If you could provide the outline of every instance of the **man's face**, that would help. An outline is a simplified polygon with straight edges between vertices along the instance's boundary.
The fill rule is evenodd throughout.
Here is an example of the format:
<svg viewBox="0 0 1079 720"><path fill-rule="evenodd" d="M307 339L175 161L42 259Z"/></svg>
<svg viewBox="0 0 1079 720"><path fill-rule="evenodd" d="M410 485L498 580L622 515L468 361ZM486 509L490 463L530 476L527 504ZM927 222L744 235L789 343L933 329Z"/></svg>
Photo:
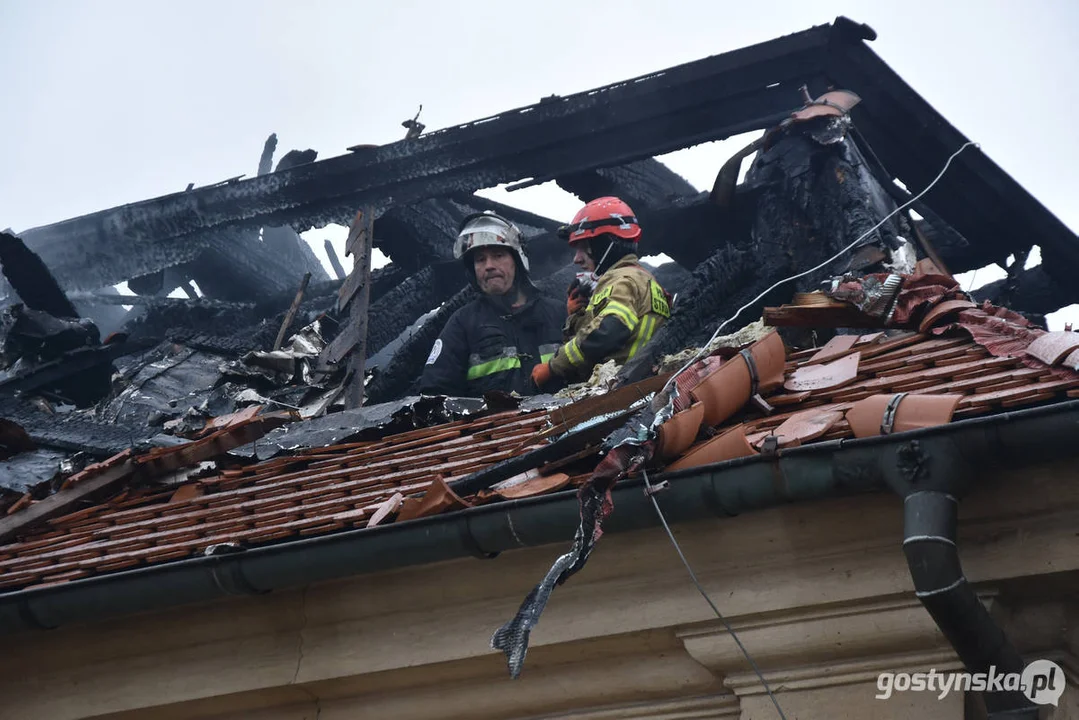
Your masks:
<svg viewBox="0 0 1079 720"><path fill-rule="evenodd" d="M594 261L589 253L590 246L587 240L575 242L572 246L575 251L573 262L582 268L586 272L594 272L596 268Z"/></svg>
<svg viewBox="0 0 1079 720"><path fill-rule="evenodd" d="M485 246L473 250L474 271L480 290L486 294L500 296L509 292L513 285L515 279L516 265L512 252L505 248L490 246Z"/></svg>

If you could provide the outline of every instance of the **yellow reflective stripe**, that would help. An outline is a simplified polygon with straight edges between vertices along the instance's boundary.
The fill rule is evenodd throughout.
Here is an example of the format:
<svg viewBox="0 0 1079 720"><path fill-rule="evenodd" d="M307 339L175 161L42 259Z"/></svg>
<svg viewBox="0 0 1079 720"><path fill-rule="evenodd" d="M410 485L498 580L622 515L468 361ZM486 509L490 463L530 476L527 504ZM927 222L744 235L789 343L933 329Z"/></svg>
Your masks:
<svg viewBox="0 0 1079 720"><path fill-rule="evenodd" d="M541 363L545 363L550 361L554 357L555 353L547 353L541 355L540 358Z"/></svg>
<svg viewBox="0 0 1079 720"><path fill-rule="evenodd" d="M600 312L598 316L613 315L620 319L631 331L637 327L639 320L637 316L629 306L615 300L611 300Z"/></svg>
<svg viewBox="0 0 1079 720"><path fill-rule="evenodd" d="M581 365L585 363L585 359L578 346L576 338L573 338L569 343L564 346L567 358L572 365Z"/></svg>
<svg viewBox="0 0 1079 720"><path fill-rule="evenodd" d="M656 321L654 315L648 314L643 320L637 334L633 344L630 349L627 359L633 358L641 347L649 341L655 329Z"/></svg>
<svg viewBox="0 0 1079 720"><path fill-rule="evenodd" d="M468 367L467 376L468 380L473 380L499 372L521 368L521 363L519 357L504 357Z"/></svg>

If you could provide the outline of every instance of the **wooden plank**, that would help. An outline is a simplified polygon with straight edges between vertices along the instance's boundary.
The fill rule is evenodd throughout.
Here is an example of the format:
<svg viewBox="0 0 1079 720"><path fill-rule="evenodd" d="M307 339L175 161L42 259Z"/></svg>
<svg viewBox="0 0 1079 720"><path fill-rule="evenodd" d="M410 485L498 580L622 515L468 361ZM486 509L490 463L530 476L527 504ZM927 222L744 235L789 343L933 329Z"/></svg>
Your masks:
<svg viewBox="0 0 1079 720"><path fill-rule="evenodd" d="M349 234L349 251L355 253L354 267L352 273L343 286L355 285L356 289L347 299L350 306L349 321L349 334L353 344L348 351L351 355L349 365L348 382L344 396L345 407L349 409L361 407L364 395L364 375L366 356L368 313L370 302L370 282L374 215L374 207L368 206L357 213Z"/></svg>
<svg viewBox="0 0 1079 720"><path fill-rule="evenodd" d="M128 458L123 463L107 469L100 474L81 481L44 499L0 520L0 543L5 542L20 531L32 525L61 514L98 492L106 490L127 480L133 475L135 468L132 459Z"/></svg>
<svg viewBox="0 0 1079 720"><path fill-rule="evenodd" d="M837 306L811 306L785 305L778 307L765 307L763 313L763 320L766 325L774 327L823 327L832 328L845 327L877 329L883 326L883 320L863 314L852 306L841 307Z"/></svg>
<svg viewBox="0 0 1079 720"><path fill-rule="evenodd" d="M336 280L343 280L346 278L346 274L334 248L332 241L327 238L324 242L324 246L327 256L335 274Z"/></svg>
<svg viewBox="0 0 1079 720"><path fill-rule="evenodd" d="M370 246L373 235L373 208L368 208L366 213L362 210L358 211L351 225L345 247L345 255L352 254L357 247ZM339 311L344 309L359 290L369 283L370 271L370 260L368 251L368 267L365 272L361 266L362 257L358 254L354 259L354 265L352 273L346 278L339 290L337 307Z"/></svg>
<svg viewBox="0 0 1079 720"><path fill-rule="evenodd" d="M372 226L364 222L365 211L361 209L354 218L350 227L350 231L345 244L345 256L351 255L358 244L368 242L372 231ZM368 207L366 214L371 216L372 210Z"/></svg>
<svg viewBox="0 0 1079 720"><path fill-rule="evenodd" d="M307 271L304 275L296 295L284 319L272 349L275 351L280 349L284 341L286 333L293 321L304 296L306 290L311 278L311 273Z"/></svg>

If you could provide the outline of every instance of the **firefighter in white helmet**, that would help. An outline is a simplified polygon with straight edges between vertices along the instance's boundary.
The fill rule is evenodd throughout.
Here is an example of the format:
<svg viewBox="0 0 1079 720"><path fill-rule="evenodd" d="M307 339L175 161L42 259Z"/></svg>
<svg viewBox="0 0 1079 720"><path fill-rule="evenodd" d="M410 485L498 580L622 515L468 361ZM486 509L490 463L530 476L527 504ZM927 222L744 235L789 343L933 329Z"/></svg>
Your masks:
<svg viewBox="0 0 1079 720"><path fill-rule="evenodd" d="M531 380L533 367L548 362L560 344L566 310L564 304L542 296L529 279L529 262L521 243L521 233L514 224L491 211L471 215L463 221L454 245L454 256L463 262L470 283L480 291L480 296L455 312L434 344L420 381L421 393L476 397L493 390L529 395L538 392Z"/></svg>

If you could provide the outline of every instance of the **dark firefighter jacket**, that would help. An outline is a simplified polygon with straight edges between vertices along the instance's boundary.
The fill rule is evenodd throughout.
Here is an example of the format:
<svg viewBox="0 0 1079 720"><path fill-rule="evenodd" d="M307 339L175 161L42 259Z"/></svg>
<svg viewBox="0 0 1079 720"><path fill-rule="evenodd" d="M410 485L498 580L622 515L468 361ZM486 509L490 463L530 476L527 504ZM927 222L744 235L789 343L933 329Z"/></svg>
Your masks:
<svg viewBox="0 0 1079 720"><path fill-rule="evenodd" d="M483 295L458 310L451 316L432 349L420 380L420 391L427 394L442 394L454 396L479 397L491 390L514 391L521 395L534 395L537 390L531 380L531 373L534 366L550 359L560 344L566 313L564 304L541 296L535 291L526 304L510 313L495 300Z"/></svg>
<svg viewBox="0 0 1079 720"><path fill-rule="evenodd" d="M596 364L612 359L621 365L634 356L670 316L670 298L648 271L640 265L636 255L626 255L601 276L583 313L574 315L567 326L575 335L560 348L550 364L554 374L569 383L587 379Z"/></svg>

